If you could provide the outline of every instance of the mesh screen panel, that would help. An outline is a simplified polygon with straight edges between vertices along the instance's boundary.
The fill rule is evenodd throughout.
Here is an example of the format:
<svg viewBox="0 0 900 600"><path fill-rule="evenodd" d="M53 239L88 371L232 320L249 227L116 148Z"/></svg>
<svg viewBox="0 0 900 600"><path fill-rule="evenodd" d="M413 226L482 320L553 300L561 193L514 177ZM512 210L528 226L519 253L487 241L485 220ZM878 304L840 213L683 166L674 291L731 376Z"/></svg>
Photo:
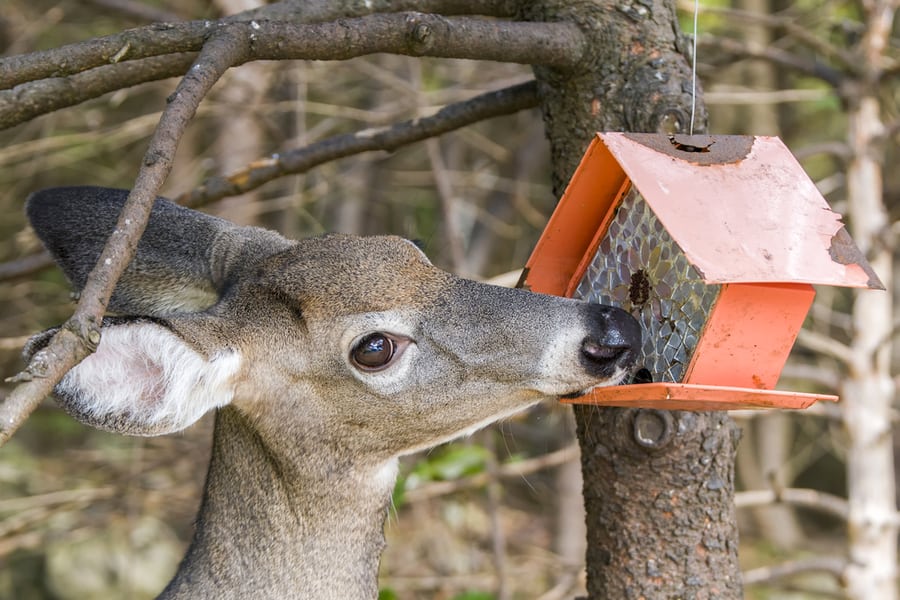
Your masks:
<svg viewBox="0 0 900 600"><path fill-rule="evenodd" d="M643 329L643 366L649 371L653 381L681 382L703 328L720 291L720 286L706 284L656 217L633 185L623 199L595 255L573 297L589 301L621 307L637 318Z"/></svg>

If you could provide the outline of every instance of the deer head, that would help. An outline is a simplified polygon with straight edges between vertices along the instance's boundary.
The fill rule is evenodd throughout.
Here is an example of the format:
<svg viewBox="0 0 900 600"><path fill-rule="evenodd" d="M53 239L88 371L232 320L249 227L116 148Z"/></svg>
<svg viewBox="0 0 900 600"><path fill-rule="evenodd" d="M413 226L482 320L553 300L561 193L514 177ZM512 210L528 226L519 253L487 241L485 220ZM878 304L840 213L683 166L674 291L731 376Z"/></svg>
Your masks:
<svg viewBox="0 0 900 600"><path fill-rule="evenodd" d="M547 398L581 393L592 387L617 383L629 371L641 342L637 322L623 310L462 280L433 266L416 246L402 238L329 235L295 242L260 228L243 227L158 199L134 260L115 289L97 351L71 370L54 390L65 410L89 425L130 435L159 435L184 429L210 410L220 409L207 490L195 540L167 596L206 597L210 579L235 591L219 597L373 597L383 521L399 456L462 435ZM46 190L30 196L26 210L37 233L77 290L82 287L116 221L127 191L75 186ZM53 331L34 337L25 354L39 351ZM361 520L358 537L338 530L353 518ZM286 553L294 558L287 575L275 566ZM282 490L241 490L250 481ZM339 551L342 542L363 546L357 552ZM292 511L288 525L270 521ZM346 576L333 572L346 564ZM246 506L251 495L259 505Z"/></svg>

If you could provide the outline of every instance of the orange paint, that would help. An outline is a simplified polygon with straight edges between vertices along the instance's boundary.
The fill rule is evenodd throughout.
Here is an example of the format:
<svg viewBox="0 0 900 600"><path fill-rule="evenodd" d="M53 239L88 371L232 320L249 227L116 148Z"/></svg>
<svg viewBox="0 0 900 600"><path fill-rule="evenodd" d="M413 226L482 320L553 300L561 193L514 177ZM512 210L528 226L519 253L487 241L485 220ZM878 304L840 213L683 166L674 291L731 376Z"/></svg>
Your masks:
<svg viewBox="0 0 900 600"><path fill-rule="evenodd" d="M607 215L610 207L625 179L624 172L616 167L604 145L594 143L590 147L571 180L564 195L566 199L566 210L556 210L551 217L526 266L525 286L532 291L563 296L578 266Z"/></svg>
<svg viewBox="0 0 900 600"><path fill-rule="evenodd" d="M770 390L774 388L815 295L813 287L806 284L730 284L724 286L708 320L685 376L683 382Z"/></svg>

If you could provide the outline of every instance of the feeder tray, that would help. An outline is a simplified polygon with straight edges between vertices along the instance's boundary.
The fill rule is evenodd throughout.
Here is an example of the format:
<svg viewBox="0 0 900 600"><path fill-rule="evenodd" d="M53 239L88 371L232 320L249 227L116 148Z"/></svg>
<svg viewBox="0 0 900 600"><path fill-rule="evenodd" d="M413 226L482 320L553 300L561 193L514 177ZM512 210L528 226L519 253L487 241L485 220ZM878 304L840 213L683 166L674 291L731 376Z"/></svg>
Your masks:
<svg viewBox="0 0 900 600"><path fill-rule="evenodd" d="M805 408L819 400L837 401L836 396L773 390L814 297L813 284L884 289L840 221L790 152L778 138L739 136L669 136L653 134L599 133L589 147L527 263L520 285L537 292L566 296L624 308L640 321L644 336L639 368L631 384L601 388L564 402L677 410L729 410L745 408Z"/></svg>

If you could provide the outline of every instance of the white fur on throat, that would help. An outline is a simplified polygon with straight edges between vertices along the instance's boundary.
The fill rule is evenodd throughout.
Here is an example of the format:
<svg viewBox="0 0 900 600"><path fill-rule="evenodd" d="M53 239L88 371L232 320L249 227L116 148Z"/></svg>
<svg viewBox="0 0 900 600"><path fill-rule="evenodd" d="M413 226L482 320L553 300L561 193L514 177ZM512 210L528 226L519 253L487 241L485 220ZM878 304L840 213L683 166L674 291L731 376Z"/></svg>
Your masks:
<svg viewBox="0 0 900 600"><path fill-rule="evenodd" d="M106 415L125 421L138 430L146 428L152 434L182 430L193 423L209 410L230 403L234 392L234 376L241 365L241 356L233 349L223 350L208 360L195 351L176 335L164 327L153 323L140 321L105 328L97 351L71 370L56 388L56 393L75 405L85 417L102 419Z"/></svg>

